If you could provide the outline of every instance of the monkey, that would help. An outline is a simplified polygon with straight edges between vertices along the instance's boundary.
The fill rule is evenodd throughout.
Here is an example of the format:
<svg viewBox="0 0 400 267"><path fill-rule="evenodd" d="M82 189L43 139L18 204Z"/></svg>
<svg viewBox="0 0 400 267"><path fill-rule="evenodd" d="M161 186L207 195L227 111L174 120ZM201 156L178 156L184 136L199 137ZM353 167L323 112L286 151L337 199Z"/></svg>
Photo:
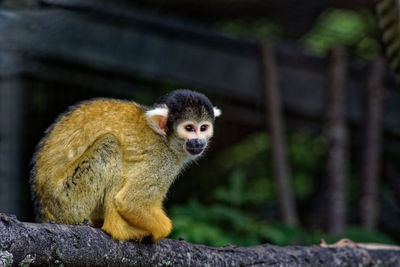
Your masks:
<svg viewBox="0 0 400 267"><path fill-rule="evenodd" d="M61 115L45 133L44 138L40 141L33 159L33 167L31 173L31 187L38 220L42 222L50 221L63 224L76 224L86 220L90 226L100 228L116 240L132 240L139 241L148 236L154 243L171 233L172 225L163 208L163 201L171 184L186 166L200 157L204 153L213 134L215 118L221 115L221 110L213 105L204 94L185 89L179 89L160 97L153 106L147 107L132 101L111 99L96 99L82 102L70 108L66 113Z"/></svg>

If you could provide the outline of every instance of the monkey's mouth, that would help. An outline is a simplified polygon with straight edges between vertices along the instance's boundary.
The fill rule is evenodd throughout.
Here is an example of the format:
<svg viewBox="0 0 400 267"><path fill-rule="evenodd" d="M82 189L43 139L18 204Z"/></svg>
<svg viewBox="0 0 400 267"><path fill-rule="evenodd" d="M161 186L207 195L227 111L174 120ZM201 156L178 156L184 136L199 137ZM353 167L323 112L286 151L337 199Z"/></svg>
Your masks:
<svg viewBox="0 0 400 267"><path fill-rule="evenodd" d="M186 151L190 154L193 155L197 155L203 152L203 148L198 148L186 147Z"/></svg>
<svg viewBox="0 0 400 267"><path fill-rule="evenodd" d="M189 154L193 155L197 155L201 153L204 149L206 145L206 143L204 140L200 139L189 139L186 143L186 150Z"/></svg>

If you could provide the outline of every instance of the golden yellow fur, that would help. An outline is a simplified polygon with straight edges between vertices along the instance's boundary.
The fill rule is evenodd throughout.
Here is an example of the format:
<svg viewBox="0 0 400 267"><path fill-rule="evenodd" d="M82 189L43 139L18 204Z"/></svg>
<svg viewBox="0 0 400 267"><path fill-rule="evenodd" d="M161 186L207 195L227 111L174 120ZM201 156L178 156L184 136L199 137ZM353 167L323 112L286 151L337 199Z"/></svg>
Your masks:
<svg viewBox="0 0 400 267"><path fill-rule="evenodd" d="M60 118L49 131L41 142L34 160L35 165L32 174L32 186L42 221L54 221L58 223L75 224L87 219L90 225L100 227L114 238L120 240L140 240L146 236L151 236L153 241L157 241L170 233L172 226L170 220L163 211L162 202L169 187L179 173L184 159L169 146L167 137L156 133L147 125L144 108L135 103L116 100L101 99L83 103Z"/></svg>

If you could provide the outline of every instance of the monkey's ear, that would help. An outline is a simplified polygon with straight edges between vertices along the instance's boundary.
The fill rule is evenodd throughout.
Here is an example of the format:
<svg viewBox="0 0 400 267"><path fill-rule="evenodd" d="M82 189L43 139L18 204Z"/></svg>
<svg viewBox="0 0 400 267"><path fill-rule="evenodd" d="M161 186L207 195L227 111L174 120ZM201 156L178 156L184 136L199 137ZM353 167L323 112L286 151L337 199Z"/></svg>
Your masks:
<svg viewBox="0 0 400 267"><path fill-rule="evenodd" d="M168 114L169 112L168 107L165 105L152 109L145 112L145 116L147 120L148 124L152 130L153 130L157 133L163 136L166 136L168 130L167 125Z"/></svg>
<svg viewBox="0 0 400 267"><path fill-rule="evenodd" d="M222 113L220 109L216 107L213 107L214 115L214 117L219 117Z"/></svg>

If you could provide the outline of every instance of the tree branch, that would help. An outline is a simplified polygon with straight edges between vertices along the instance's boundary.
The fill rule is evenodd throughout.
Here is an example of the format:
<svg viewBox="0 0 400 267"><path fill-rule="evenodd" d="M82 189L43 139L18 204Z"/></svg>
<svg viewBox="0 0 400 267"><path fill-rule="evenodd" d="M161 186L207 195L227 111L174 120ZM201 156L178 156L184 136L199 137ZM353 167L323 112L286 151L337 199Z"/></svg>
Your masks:
<svg viewBox="0 0 400 267"><path fill-rule="evenodd" d="M13 216L0 214L0 266L41 266L45 265L66 266L200 266L329 266L349 266L358 265L367 266L379 264L381 266L400 266L400 251L395 249L379 250L372 250L363 248L339 247L306 247L296 246L280 247L267 244L250 247L227 246L216 248L193 244L180 240L163 239L158 244L114 241L101 230L85 225L60 225L52 223L45 223L41 224L20 222Z"/></svg>

